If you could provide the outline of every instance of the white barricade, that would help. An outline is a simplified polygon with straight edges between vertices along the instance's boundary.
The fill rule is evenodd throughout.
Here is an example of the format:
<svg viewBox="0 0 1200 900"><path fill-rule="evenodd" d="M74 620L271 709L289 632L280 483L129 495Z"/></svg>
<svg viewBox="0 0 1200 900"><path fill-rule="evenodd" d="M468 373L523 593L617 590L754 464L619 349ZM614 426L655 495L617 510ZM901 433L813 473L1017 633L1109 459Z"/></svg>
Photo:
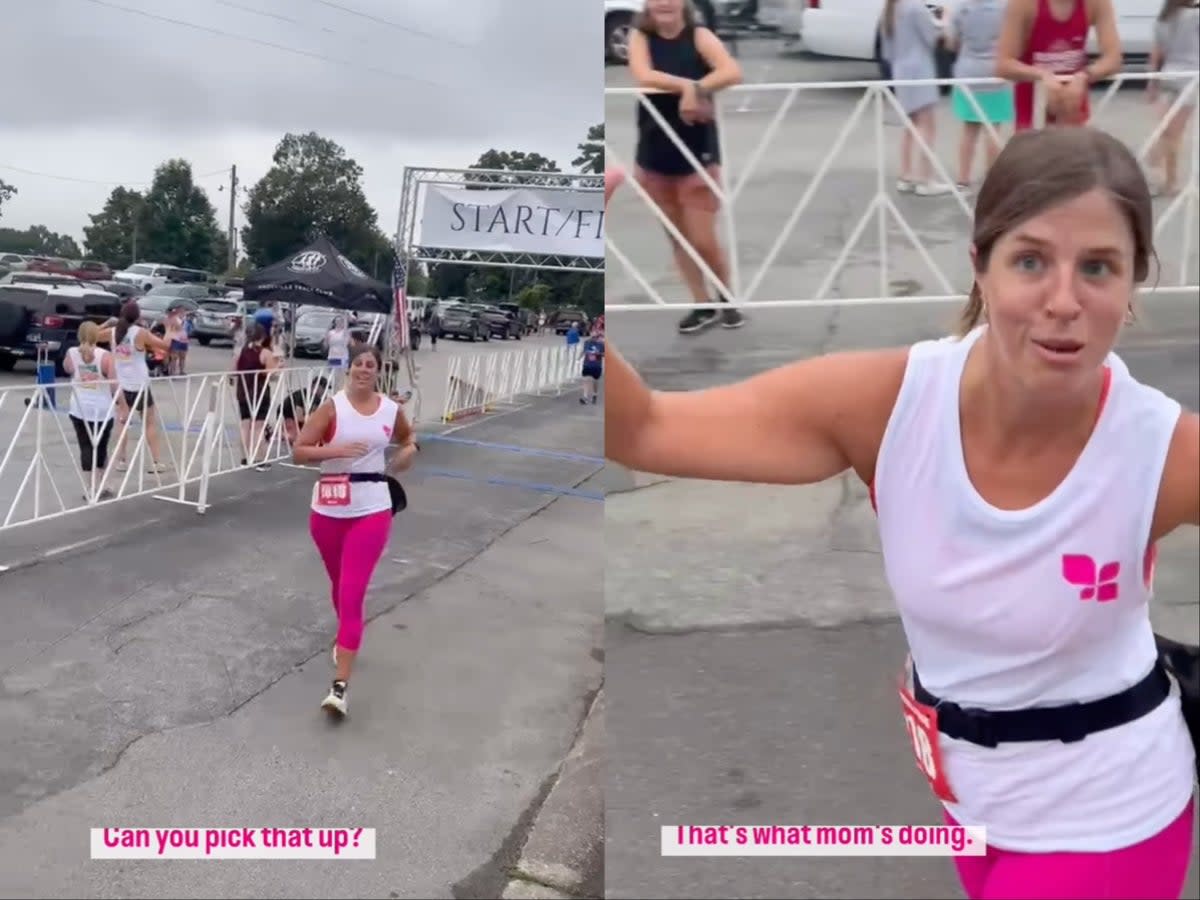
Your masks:
<svg viewBox="0 0 1200 900"><path fill-rule="evenodd" d="M646 97L651 92L636 88L606 88L606 95L629 95L652 116L719 200L729 266L729 284L722 284L709 265L632 176L621 189L635 193L659 223L696 264L719 297L743 307L841 306L887 303L962 302L970 284L957 284L949 278L893 200L891 167L899 137L884 128L899 124L913 135L917 153L928 159L936 179L955 188L946 199L962 212L962 257L965 261L973 213L968 197L956 187L947 167L903 112L891 88L903 85L953 85L961 88L969 104L986 121L974 92L981 86L1007 84L997 78L980 78L740 85L721 94L782 96L782 103L735 176L727 151L729 127L734 120L723 113L719 97L715 112L721 141L722 185L713 180ZM737 201L799 95L815 91L862 91L838 134L817 134L814 128L804 133L828 149L747 286L742 284L737 228ZM874 194L846 239L836 260L811 297L756 299L765 279L780 256L797 225L836 163L852 150L859 151L862 142L850 143L853 133L869 110L873 118ZM1164 293L1196 294L1200 289L1195 276L1189 281L1188 264L1195 250L1200 168L1200 140L1194 119L1186 128L1190 145L1180 160L1190 167L1179 194L1156 216L1155 234L1158 238L1167 224L1182 215L1182 248L1177 272L1163 271L1152 289ZM1093 96L1092 123L1101 128L1103 114L1123 84L1133 81L1172 81L1181 89L1169 110L1132 149L1143 163L1175 112L1196 101L1200 72L1178 73L1120 73L1098 99ZM888 254L889 224L894 225L913 247L940 286L941 294L892 296ZM879 294L866 297L831 297L832 289L860 239L873 222L877 225ZM716 304L668 303L620 247L621 230L610 222L606 232L606 247L650 302L646 303L606 303L606 311L712 308ZM625 147L615 147L605 139L606 161L632 174L634 170ZM1035 121L1044 121L1044 88L1037 84ZM987 135L1003 143L1004 137L990 123L984 125ZM939 131L944 132L950 121L941 109Z"/></svg>
<svg viewBox="0 0 1200 900"><path fill-rule="evenodd" d="M518 396L560 394L581 380L582 355L581 344L572 346L536 347L454 356L449 360L445 405L441 421L446 423L489 412L501 404L514 402Z"/></svg>
<svg viewBox="0 0 1200 900"><path fill-rule="evenodd" d="M105 425L78 424L69 414L74 388L70 382L0 388L0 506L0 531L136 497L149 496L194 507L200 513L207 511L209 483L212 477L291 459L291 442L306 415L343 382L340 370L322 367L294 367L260 373L257 386L253 374L212 373L156 378L127 404L113 381L91 383L108 403L107 467L98 468ZM150 393L149 416L154 428L148 429L140 411ZM244 390L235 382L244 377Z"/></svg>

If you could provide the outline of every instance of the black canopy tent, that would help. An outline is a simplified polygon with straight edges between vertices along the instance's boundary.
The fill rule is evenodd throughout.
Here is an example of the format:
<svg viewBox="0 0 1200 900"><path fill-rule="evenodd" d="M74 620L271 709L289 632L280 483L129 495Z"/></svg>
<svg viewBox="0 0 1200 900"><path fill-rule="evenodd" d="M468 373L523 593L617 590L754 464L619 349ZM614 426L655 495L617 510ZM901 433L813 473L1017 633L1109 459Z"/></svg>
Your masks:
<svg viewBox="0 0 1200 900"><path fill-rule="evenodd" d="M284 260L254 271L245 276L244 299L262 304L273 302L296 305L309 304L357 312L390 314L393 306L392 293L389 286L368 276L343 255L327 237L320 237L305 248Z"/></svg>

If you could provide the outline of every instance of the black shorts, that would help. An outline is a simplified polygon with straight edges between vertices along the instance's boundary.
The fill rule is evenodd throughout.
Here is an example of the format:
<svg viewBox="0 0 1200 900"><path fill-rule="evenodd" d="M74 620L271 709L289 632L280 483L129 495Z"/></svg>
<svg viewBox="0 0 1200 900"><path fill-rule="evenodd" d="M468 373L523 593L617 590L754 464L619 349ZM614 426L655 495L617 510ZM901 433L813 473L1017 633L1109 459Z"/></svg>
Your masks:
<svg viewBox="0 0 1200 900"><path fill-rule="evenodd" d="M127 405L130 409L144 414L156 405L149 385L145 389L140 392L136 391L122 390L123 397Z"/></svg>
<svg viewBox="0 0 1200 900"><path fill-rule="evenodd" d="M602 367L599 365L585 365L582 370L582 376L592 378L595 380L599 380L602 375Z"/></svg>
<svg viewBox="0 0 1200 900"><path fill-rule="evenodd" d="M266 421L271 405L271 400L269 391L263 391L258 400L257 408L254 408L249 399L242 395L237 395L240 421Z"/></svg>

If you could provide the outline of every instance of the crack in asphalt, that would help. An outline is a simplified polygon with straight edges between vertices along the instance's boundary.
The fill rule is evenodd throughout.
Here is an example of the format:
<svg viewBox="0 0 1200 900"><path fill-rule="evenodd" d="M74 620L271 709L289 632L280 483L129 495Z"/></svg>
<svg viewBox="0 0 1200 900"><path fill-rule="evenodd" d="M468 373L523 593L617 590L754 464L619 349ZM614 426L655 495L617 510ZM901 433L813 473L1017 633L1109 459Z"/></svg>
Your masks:
<svg viewBox="0 0 1200 900"><path fill-rule="evenodd" d="M890 611L863 614L835 622L824 622L818 619L797 617L754 622L735 623L701 624L679 626L647 624L645 615L637 613L623 613L606 616L606 623L636 635L648 637L679 637L695 634L738 634L807 629L825 632L835 632L859 626L891 623L899 621L898 613Z"/></svg>

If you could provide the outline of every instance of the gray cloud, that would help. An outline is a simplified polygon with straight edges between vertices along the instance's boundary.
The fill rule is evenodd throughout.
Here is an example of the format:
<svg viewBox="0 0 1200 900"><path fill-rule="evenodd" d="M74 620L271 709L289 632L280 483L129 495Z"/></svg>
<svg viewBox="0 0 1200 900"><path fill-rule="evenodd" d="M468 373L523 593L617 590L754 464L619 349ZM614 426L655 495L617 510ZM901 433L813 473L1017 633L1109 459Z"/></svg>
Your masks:
<svg viewBox="0 0 1200 900"><path fill-rule="evenodd" d="M5 8L6 50L0 57L0 83L7 85L0 109L0 178L18 186L21 194L5 206L0 225L17 228L39 223L80 237L89 213L97 211L112 187L33 176L4 166L97 181L148 182L157 163L169 157L189 158L198 174L237 164L244 183L251 183L269 169L271 149L284 132L314 130L341 143L365 169L364 184L386 230L394 229L404 165L466 166L488 147L542 152L567 169L588 126L603 120L601 8L596 0L339 0L336 4L364 14L359 16L315 0L104 0L108 7L86 0L47 0ZM118 6L291 48L294 54L112 8ZM218 206L229 196L216 191L224 177L218 174L201 182Z"/></svg>

